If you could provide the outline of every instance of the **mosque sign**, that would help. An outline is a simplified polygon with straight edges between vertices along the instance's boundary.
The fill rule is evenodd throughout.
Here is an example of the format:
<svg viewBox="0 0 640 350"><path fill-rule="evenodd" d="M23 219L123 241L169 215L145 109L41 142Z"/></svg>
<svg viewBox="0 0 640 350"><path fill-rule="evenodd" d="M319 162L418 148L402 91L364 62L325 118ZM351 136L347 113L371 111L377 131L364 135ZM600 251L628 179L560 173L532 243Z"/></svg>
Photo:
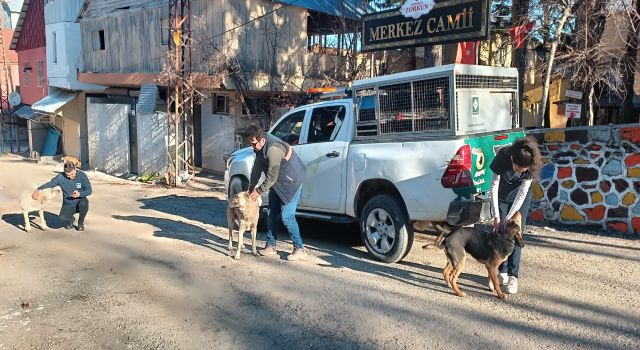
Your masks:
<svg viewBox="0 0 640 350"><path fill-rule="evenodd" d="M407 0L400 8L371 14L363 16L363 51L369 51L394 49L459 42L477 41L487 39L489 34L489 0Z"/></svg>

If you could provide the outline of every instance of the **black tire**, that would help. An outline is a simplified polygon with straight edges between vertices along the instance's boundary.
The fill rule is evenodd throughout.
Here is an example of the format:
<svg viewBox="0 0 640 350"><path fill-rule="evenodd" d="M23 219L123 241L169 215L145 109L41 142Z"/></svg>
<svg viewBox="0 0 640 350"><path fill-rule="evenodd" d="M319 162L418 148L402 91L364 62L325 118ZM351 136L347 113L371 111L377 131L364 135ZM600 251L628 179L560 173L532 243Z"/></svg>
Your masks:
<svg viewBox="0 0 640 350"><path fill-rule="evenodd" d="M228 198L230 198L237 194L237 193L248 190L248 181L246 178L239 176L235 176L231 178L229 185L228 194Z"/></svg>
<svg viewBox="0 0 640 350"><path fill-rule="evenodd" d="M413 243L413 229L406 212L400 203L398 199L388 195L377 195L370 199L366 204L363 209L359 224L362 240L367 250L374 258L387 263L393 263L399 261L407 255Z"/></svg>

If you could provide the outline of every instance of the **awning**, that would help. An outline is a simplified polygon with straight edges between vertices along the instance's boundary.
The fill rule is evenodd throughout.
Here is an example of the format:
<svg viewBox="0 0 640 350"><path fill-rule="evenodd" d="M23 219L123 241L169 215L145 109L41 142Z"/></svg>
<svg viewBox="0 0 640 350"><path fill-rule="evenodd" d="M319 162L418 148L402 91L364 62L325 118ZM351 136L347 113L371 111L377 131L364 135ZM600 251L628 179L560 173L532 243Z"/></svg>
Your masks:
<svg viewBox="0 0 640 350"><path fill-rule="evenodd" d="M158 90L157 85L153 84L149 84L147 85L142 85L141 87L137 105L136 106L136 113L145 113L150 114L154 113L156 107L156 103L158 96Z"/></svg>
<svg viewBox="0 0 640 350"><path fill-rule="evenodd" d="M37 113L50 114L55 114L65 105L70 102L78 96L79 92L63 90L54 90L49 92L49 95L38 101L31 106L31 109Z"/></svg>
<svg viewBox="0 0 640 350"><path fill-rule="evenodd" d="M300 7L315 11L325 13L334 16L355 19L360 19L360 16L364 14L374 12L372 8L367 5L365 1L359 0L346 0L342 1L328 0L276 0L274 1Z"/></svg>
<svg viewBox="0 0 640 350"><path fill-rule="evenodd" d="M24 105L13 112L13 114L21 118L31 120L36 120L37 118L37 114L33 111L31 107L27 105Z"/></svg>

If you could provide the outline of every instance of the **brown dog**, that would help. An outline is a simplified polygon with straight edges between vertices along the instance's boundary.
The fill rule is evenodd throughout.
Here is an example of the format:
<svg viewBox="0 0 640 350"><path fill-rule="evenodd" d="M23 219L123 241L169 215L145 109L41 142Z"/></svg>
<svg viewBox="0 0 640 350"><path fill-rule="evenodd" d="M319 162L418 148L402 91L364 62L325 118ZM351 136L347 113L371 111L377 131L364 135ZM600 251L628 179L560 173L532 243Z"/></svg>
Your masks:
<svg viewBox="0 0 640 350"><path fill-rule="evenodd" d="M80 169L82 165L82 164L77 158L70 156L67 156L63 157L63 164L69 162L73 163L76 168L76 169Z"/></svg>
<svg viewBox="0 0 640 350"><path fill-rule="evenodd" d="M256 201L250 200L248 192L241 192L231 197L228 203L227 216L228 221L229 239L228 247L230 255L233 247L233 229L236 219L239 226L237 250L234 259L240 260L241 251L244 245L243 240L244 234L247 230L251 230L252 246L252 251L254 255L258 255L256 244L257 227L259 218L259 212L262 201L260 197Z"/></svg>
<svg viewBox="0 0 640 350"><path fill-rule="evenodd" d="M453 230L444 240L443 245L448 262L443 271L444 279L448 286L452 287L458 297L464 297L457 284L458 278L465 266L467 253L474 257L477 261L484 264L487 269L489 277L493 283L498 298L505 300L506 296L501 290L497 275L499 265L506 260L513 251L516 245L524 247L521 229L521 214L518 212L506 223L503 229L495 233L478 231L473 228L461 228Z"/></svg>

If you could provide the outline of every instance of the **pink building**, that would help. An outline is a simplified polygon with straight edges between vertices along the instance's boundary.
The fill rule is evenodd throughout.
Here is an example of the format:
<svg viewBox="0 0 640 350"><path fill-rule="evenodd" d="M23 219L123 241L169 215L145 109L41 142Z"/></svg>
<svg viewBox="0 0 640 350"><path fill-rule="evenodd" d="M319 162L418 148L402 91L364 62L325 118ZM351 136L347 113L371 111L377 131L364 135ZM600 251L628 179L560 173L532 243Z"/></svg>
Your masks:
<svg viewBox="0 0 640 350"><path fill-rule="evenodd" d="M19 91L22 98L22 103L30 105L40 100L48 94L46 55L45 26L44 17L44 1L38 0L25 0L13 34L10 49L17 52L18 69L19 79Z"/></svg>

